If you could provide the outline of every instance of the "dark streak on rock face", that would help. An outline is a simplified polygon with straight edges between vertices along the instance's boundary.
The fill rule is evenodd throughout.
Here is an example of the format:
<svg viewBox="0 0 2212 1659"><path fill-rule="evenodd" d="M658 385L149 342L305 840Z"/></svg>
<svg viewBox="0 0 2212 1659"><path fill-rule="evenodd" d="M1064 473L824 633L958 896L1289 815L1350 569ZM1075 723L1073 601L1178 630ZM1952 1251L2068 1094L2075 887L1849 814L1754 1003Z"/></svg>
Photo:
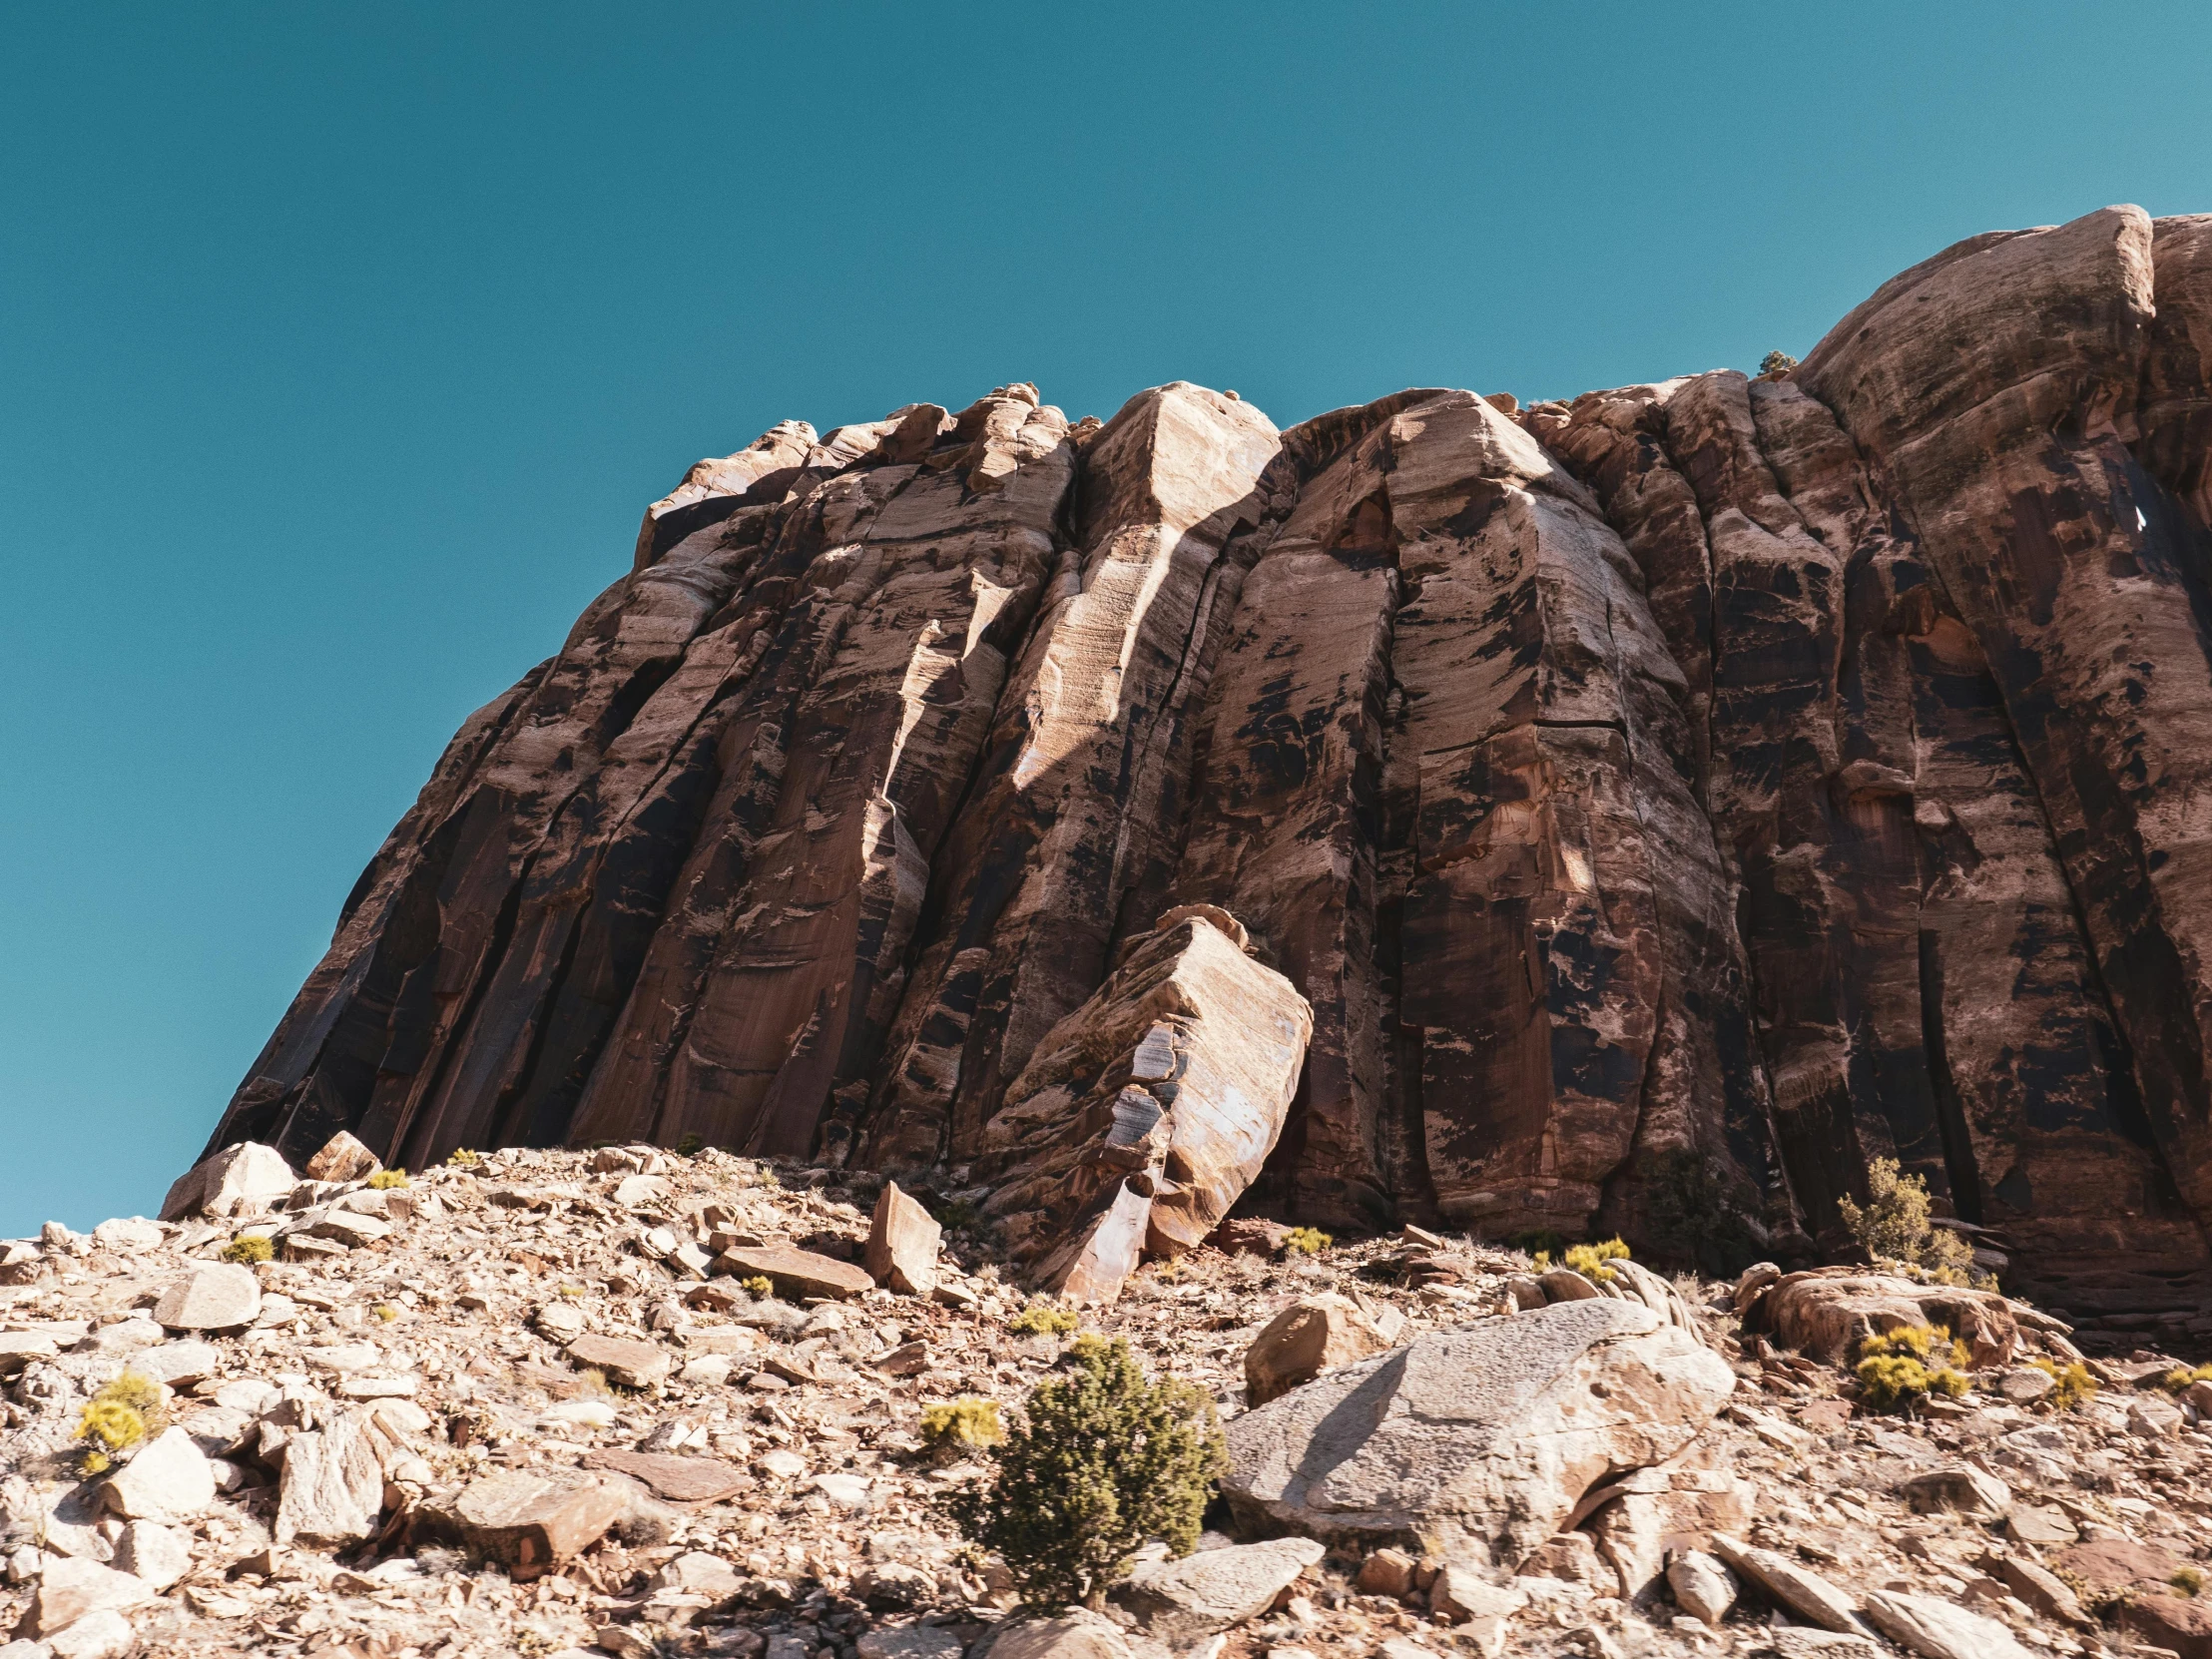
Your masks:
<svg viewBox="0 0 2212 1659"><path fill-rule="evenodd" d="M633 571L592 604L558 655L468 722L347 900L336 937L216 1132L306 1153L343 1126L402 1163L469 1145L698 1136L743 1150L896 1166L971 1163L1025 1063L1175 904L1222 905L1313 1006L1303 1077L1249 1202L1339 1227L1431 1217L1493 1233L1664 1228L1663 1171L1689 1164L1779 1252L1841 1243L1835 1204L1895 1155L1957 1217L1999 1230L2042 1295L2110 1304L2115 1261L2201 1272L2212 1191L2212 218L2156 222L2115 208L2057 229L1972 239L1885 284L1786 379L1718 372L1515 411L1464 392L1413 390L1280 432L1246 403L1182 383L1142 394L1102 429L1008 387L956 415L922 404L822 439L797 422L697 469L646 517Z"/></svg>

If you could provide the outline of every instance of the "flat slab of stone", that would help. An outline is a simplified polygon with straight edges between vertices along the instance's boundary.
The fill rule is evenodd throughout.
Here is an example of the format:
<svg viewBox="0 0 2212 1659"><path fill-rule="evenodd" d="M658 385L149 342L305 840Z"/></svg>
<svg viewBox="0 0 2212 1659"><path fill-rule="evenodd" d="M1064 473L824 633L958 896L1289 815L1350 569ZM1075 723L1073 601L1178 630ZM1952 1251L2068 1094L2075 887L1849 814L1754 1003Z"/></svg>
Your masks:
<svg viewBox="0 0 2212 1659"><path fill-rule="evenodd" d="M0 1334L0 1378L13 1378L34 1360L51 1360L59 1355L59 1346L53 1337L42 1333L15 1332Z"/></svg>
<svg viewBox="0 0 2212 1659"><path fill-rule="evenodd" d="M339 1184L365 1180L382 1168L381 1162L369 1148L349 1132L340 1131L321 1147L305 1165L302 1172L307 1180Z"/></svg>
<svg viewBox="0 0 2212 1659"><path fill-rule="evenodd" d="M612 1383L631 1388L651 1388L665 1381L672 1367L672 1356L655 1343L587 1334L570 1343L566 1354L574 1366L601 1371Z"/></svg>
<svg viewBox="0 0 2212 1659"><path fill-rule="evenodd" d="M174 1331L225 1331L241 1329L253 1323L261 1308L261 1285L252 1270L239 1264L218 1263L203 1267L170 1285L154 1309L155 1322Z"/></svg>
<svg viewBox="0 0 2212 1659"><path fill-rule="evenodd" d="M47 1556L28 1620L20 1633L34 1638L47 1639L80 1619L100 1611L135 1606L154 1598L155 1591L141 1579L86 1558Z"/></svg>
<svg viewBox="0 0 2212 1659"><path fill-rule="evenodd" d="M584 1460L587 1467L609 1469L642 1480L657 1497L673 1502L700 1503L715 1502L752 1487L754 1479L735 1466L720 1459L618 1449L593 1450Z"/></svg>
<svg viewBox="0 0 2212 1659"><path fill-rule="evenodd" d="M1326 1546L1309 1538L1281 1538L1258 1543L1206 1550L1184 1557L1140 1566L1118 1597L1150 1632L1171 1640L1189 1640L1225 1630L1265 1613L1283 1591L1323 1558Z"/></svg>
<svg viewBox="0 0 2212 1659"><path fill-rule="evenodd" d="M1251 1531L1292 1531L1351 1544L1413 1543L1429 1553L1508 1573L1548 1538L1599 1478L1649 1466L1679 1453L1711 1421L1736 1385L1728 1364L1640 1303L1599 1299L1558 1305L1422 1337L1410 1346L1337 1370L1233 1420L1226 1429L1233 1466L1222 1489Z"/></svg>
<svg viewBox="0 0 2212 1659"><path fill-rule="evenodd" d="M879 1196L872 1217L865 1257L866 1272L880 1285L900 1294L927 1298L934 1289L943 1228L920 1203L902 1191L895 1182L887 1182Z"/></svg>
<svg viewBox="0 0 2212 1659"><path fill-rule="evenodd" d="M1872 1590L1866 1596L1867 1620L1892 1640L1923 1659L2030 1659L2029 1651L1999 1622L1933 1597Z"/></svg>
<svg viewBox="0 0 2212 1659"><path fill-rule="evenodd" d="M793 1247L763 1246L728 1249L714 1263L716 1271L741 1278L766 1277L778 1293L797 1298L844 1299L858 1296L876 1287L873 1278L860 1266Z"/></svg>
<svg viewBox="0 0 2212 1659"><path fill-rule="evenodd" d="M218 1487L212 1464L189 1432L182 1426L172 1426L146 1445L108 1481L101 1493L105 1507L126 1519L171 1523L188 1521L201 1515L214 1500Z"/></svg>

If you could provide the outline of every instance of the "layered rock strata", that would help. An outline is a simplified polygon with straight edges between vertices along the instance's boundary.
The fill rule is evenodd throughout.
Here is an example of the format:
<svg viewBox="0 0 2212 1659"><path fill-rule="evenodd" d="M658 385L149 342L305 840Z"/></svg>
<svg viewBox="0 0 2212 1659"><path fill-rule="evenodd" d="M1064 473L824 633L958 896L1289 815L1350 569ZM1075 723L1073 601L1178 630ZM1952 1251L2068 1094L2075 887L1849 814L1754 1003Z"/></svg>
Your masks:
<svg viewBox="0 0 2212 1659"><path fill-rule="evenodd" d="M2156 1325L2200 1303L2212 1202L2212 835L2201 808L2212 723L2212 222L2116 208L2054 229L1971 238L1883 286L1791 372L1706 374L1531 406L1449 390L1410 390L1281 431L1237 396L1175 383L1073 426L1026 385L819 435L796 421L694 471L645 517L630 571L589 607L559 654L468 721L347 901L335 941L234 1099L212 1145L268 1139L297 1161L346 1128L386 1163L421 1165L463 1146L683 1138L991 1185L1042 1263L1097 1233L1086 1205L1115 1187L1088 1091L1032 1081L1177 907L1211 905L1311 1012L1311 1037L1266 1152L1207 1195L1338 1228L1432 1217L1494 1235L1624 1229L1651 1255L1834 1249L1872 1158L1896 1157L2021 1281L2081 1314ZM1210 1037L1191 1064L1241 1063Z"/></svg>

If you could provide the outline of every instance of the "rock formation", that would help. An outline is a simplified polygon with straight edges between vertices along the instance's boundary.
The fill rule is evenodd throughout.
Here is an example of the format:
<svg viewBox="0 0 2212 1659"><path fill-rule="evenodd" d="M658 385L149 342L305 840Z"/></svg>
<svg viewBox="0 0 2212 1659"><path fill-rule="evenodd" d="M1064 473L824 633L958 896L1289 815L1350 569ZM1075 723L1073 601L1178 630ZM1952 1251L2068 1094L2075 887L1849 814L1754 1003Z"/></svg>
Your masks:
<svg viewBox="0 0 2212 1659"><path fill-rule="evenodd" d="M1233 1133L1265 1147L1205 1199L1343 1229L1435 1219L1490 1235L1626 1231L1646 1253L1685 1259L1726 1236L1801 1263L1845 1245L1836 1205L1894 1156L2039 1296L2126 1329L2199 1321L2212 1268L2212 223L2112 208L2057 228L1970 238L1882 286L1793 370L1709 373L1546 403L1416 389L1281 430L1239 398L1177 382L1073 425L1025 384L829 433L787 421L648 509L631 568L588 608L559 653L467 722L346 902L333 944L243 1083L210 1147L267 1140L297 1164L343 1129L388 1164L420 1166L467 1146L702 1142L1008 1191L1046 1166L1008 1151L1051 1142L1095 1197L1119 1131L1026 1120L1040 1060L1112 1049L1110 978L1170 913L1212 905L1312 1018L1288 1102L1247 1098ZM1035 1190L1015 1208L1056 1249L1099 1218Z"/></svg>

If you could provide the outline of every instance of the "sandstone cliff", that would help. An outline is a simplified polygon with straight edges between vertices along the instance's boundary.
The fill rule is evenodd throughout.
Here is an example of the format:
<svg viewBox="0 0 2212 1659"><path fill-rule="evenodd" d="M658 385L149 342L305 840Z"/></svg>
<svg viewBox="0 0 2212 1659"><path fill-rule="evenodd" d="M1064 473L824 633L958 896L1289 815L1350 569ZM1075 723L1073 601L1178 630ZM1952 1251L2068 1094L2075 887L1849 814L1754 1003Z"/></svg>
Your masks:
<svg viewBox="0 0 2212 1659"><path fill-rule="evenodd" d="M1711 1245L1729 1216L1772 1252L1837 1248L1836 1204L1882 1155L1923 1173L1948 1213L2010 1252L2013 1278L2079 1313L2147 1326L2201 1303L2212 1184L2212 222L2113 208L2059 228L1972 238L1885 284L1791 373L1718 372L1531 406L1449 390L1410 390L1282 430L1238 398L1178 382L1075 425L1020 384L954 413L924 403L821 436L795 421L698 468L645 518L632 568L589 607L558 654L468 721L347 901L333 944L244 1082L211 1144L266 1139L300 1160L342 1128L404 1165L473 1147L647 1138L1018 1184L1011 1146L1075 1147L1087 1133L1000 1115L1035 1102L1038 1059L1115 1047L1071 1028L1154 924L1179 905L1219 906L1311 1010L1311 1041L1246 1206L1338 1227L1436 1217L1490 1235L1628 1229L1651 1254Z"/></svg>

